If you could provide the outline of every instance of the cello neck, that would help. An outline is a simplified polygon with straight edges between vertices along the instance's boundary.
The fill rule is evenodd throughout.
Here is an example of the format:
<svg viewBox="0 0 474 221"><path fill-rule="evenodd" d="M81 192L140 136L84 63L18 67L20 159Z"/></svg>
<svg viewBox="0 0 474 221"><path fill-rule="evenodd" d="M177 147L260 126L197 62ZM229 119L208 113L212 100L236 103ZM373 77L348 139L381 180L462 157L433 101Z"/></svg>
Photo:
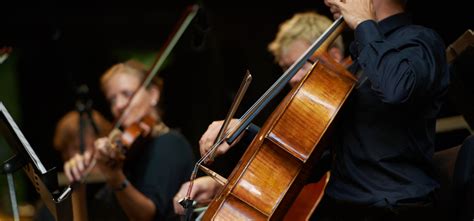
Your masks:
<svg viewBox="0 0 474 221"><path fill-rule="evenodd" d="M263 94L241 118L239 124L228 136L227 143L233 143L235 140L245 129L261 111L277 94L283 90L285 86L304 64L309 61L314 64L311 58L314 58L324 52L326 52L329 46L342 32L345 27L345 23L341 15L322 35L321 35L289 69L283 73L277 81Z"/></svg>
<svg viewBox="0 0 474 221"><path fill-rule="evenodd" d="M331 45L336 39L343 31L346 27L347 26L342 17L339 18L339 19L334 22L332 26L328 29L326 31L321 37L325 37L324 39L320 39L322 40L315 52L311 55L309 61L313 64L316 59L316 57L320 56L322 53L327 52ZM317 41L318 42L319 38Z"/></svg>

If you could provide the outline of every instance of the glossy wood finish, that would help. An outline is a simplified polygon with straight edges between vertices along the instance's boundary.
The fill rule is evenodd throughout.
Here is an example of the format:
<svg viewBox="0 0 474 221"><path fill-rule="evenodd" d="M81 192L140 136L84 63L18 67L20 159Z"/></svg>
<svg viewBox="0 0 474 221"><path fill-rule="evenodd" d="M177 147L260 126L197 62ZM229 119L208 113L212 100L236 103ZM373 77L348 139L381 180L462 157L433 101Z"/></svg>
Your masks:
<svg viewBox="0 0 474 221"><path fill-rule="evenodd" d="M285 215L284 218L285 221L306 220L310 220L311 216L322 199L324 191L326 187L328 182L329 182L330 172L327 172L318 182L306 184L303 188L298 195L296 199L292 204L290 208Z"/></svg>
<svg viewBox="0 0 474 221"><path fill-rule="evenodd" d="M134 123L130 125L130 126L126 128L120 133L118 133L119 137L113 138L110 137L115 137L109 135L109 138L111 138L111 140L120 139L120 143L122 148L129 150L132 146L136 139L143 135L144 131L143 130L141 126L140 128L140 123L142 123L146 125L150 128L154 128L153 127L156 123L156 119L151 115L145 115L141 120L140 122Z"/></svg>
<svg viewBox="0 0 474 221"><path fill-rule="evenodd" d="M203 220L282 220L302 188L312 166L316 164L329 142L331 128L335 121L336 116L354 86L356 81L352 74L348 73L344 67L330 59L324 49L316 52L312 58L315 62L312 69L300 83L285 98L275 110L250 145L237 166L229 177L227 184L212 202L204 215Z"/></svg>

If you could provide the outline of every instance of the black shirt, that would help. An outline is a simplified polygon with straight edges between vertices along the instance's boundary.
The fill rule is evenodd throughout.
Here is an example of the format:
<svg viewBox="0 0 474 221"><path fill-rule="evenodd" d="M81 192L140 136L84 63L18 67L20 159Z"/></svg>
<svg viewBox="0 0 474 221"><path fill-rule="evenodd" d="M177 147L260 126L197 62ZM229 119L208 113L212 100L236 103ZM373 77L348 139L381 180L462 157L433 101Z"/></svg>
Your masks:
<svg viewBox="0 0 474 221"><path fill-rule="evenodd" d="M188 181L194 166L194 156L190 145L184 137L179 132L171 131L160 136L150 139L136 140L137 143L132 146L127 154L123 170L132 185L147 197L152 200L156 207L157 214L155 216L154 220L180 220L178 215L174 215L173 198L183 183ZM104 184L99 184L87 185L87 200L88 220L95 221L112 220L116 221L129 220L116 199L113 191ZM34 220L43 221L49 220L53 221L54 218L46 207L42 205L35 216Z"/></svg>
<svg viewBox="0 0 474 221"><path fill-rule="evenodd" d="M129 178L131 183L141 192L146 196L152 200L156 207L158 213L154 220L166 220L174 216L172 199L184 182L188 181L194 166L194 159L191 146L181 134L172 131L153 139L140 155L138 159L135 159L133 165L124 167L124 171Z"/></svg>
<svg viewBox="0 0 474 221"><path fill-rule="evenodd" d="M188 182L195 162L191 147L185 138L179 132L171 131L150 140L145 140L140 143L134 144L127 155L123 170L132 185L147 197L155 204L157 213L154 220L179 220L179 216L174 214L173 202L173 198L183 183ZM113 192L106 187L101 193L96 195L96 199L99 199L107 208L102 211L102 215L105 220L128 220L115 198Z"/></svg>
<svg viewBox="0 0 474 221"><path fill-rule="evenodd" d="M406 14L396 14L377 23L371 20L361 23L355 30L355 40L351 46L351 53L355 61L350 69L359 73L359 82L343 110L340 128L336 134L335 159L332 169L331 179L325 193L337 200L381 207L389 207L401 200L423 197L433 191L439 184L433 177L432 157L434 150L435 122L442 101L442 97L447 88L449 77L444 50L445 46L441 38L433 31L424 27L413 25Z"/></svg>

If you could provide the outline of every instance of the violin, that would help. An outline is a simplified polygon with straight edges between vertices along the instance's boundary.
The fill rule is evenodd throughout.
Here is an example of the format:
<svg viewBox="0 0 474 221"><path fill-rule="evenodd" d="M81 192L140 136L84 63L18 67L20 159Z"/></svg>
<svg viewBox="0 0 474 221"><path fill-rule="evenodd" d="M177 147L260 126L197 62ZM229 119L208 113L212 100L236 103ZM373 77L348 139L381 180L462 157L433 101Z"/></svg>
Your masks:
<svg viewBox="0 0 474 221"><path fill-rule="evenodd" d="M114 150L120 153L119 157L125 158L126 154L130 149L138 138L151 134L153 127L156 125L157 119L151 114L146 115L137 122L131 124L124 128L122 124L125 118L131 110L131 103L136 98L139 91L148 87L170 53L188 26L196 15L199 8L197 4L187 7L178 23L178 25L171 34L168 39L160 50L151 68L147 71L146 76L127 102L125 107L108 136L109 140L113 149ZM83 182L97 162L93 160L85 172L81 181L70 184L61 194L57 200L61 200L69 196L75 186L79 186Z"/></svg>
<svg viewBox="0 0 474 221"><path fill-rule="evenodd" d="M132 147L135 140L141 137L146 136L151 134L151 132L157 121L157 117L151 113L144 116L137 122L135 122L122 129L122 123L131 110L131 104L133 100L137 98L138 91L142 90L146 90L155 77L157 73L183 33L197 13L198 7L196 4L187 8L179 21L179 25L170 36L167 41L161 49L151 68L147 71L146 76L141 83L139 87L135 90L118 119L108 137L111 142L113 148L120 152L124 157L126 152Z"/></svg>
<svg viewBox="0 0 474 221"><path fill-rule="evenodd" d="M114 129L109 133L108 138L111 143L113 148L120 153L123 158L129 149L130 149L137 139L141 137L145 137L151 134L151 130L152 130L157 121L155 117L154 117L149 114L141 118L139 122L136 122L123 129ZM142 125L146 125L147 130L146 128Z"/></svg>

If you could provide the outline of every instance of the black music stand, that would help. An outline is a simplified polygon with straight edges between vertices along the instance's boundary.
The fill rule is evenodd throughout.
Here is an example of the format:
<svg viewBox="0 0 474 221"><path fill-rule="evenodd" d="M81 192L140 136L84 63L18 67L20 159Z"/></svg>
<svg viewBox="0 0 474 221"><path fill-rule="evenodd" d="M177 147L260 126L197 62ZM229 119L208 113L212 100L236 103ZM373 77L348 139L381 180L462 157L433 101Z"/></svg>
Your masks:
<svg viewBox="0 0 474 221"><path fill-rule="evenodd" d="M71 200L70 196L64 197L59 189L57 178L57 173L54 168L47 170L38 157L22 133L5 107L1 101L0 104L0 131L14 152L16 152L15 155L3 163L0 172L3 174L7 174L9 182L10 193L12 201L12 208L14 211L14 216L18 217L18 211L14 189L13 180L11 174L22 168L28 176L34 186L36 191L40 194L42 200L50 211L57 221L68 221L73 219L72 214Z"/></svg>
<svg viewBox="0 0 474 221"><path fill-rule="evenodd" d="M92 108L92 101L89 95L89 91L88 86L84 84L80 85L76 91L77 100L76 101L76 110L79 114L79 138L80 144L79 146L81 155L85 150L85 132L86 122L88 122L92 125L95 135L99 135L99 129L93 118L92 113L93 109Z"/></svg>

